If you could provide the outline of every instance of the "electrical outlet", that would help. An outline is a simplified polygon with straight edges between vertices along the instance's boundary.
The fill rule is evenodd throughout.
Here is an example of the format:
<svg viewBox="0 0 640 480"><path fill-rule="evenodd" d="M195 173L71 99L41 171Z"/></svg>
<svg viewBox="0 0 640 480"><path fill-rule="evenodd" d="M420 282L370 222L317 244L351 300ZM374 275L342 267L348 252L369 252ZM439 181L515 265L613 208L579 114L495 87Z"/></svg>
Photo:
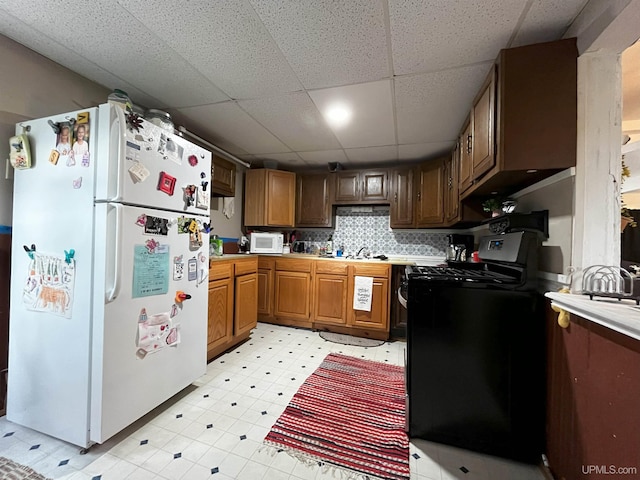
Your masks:
<svg viewBox="0 0 640 480"><path fill-rule="evenodd" d="M6 159L5 170L5 179L7 179L8 180L13 178L13 174L14 170L11 164L9 159Z"/></svg>

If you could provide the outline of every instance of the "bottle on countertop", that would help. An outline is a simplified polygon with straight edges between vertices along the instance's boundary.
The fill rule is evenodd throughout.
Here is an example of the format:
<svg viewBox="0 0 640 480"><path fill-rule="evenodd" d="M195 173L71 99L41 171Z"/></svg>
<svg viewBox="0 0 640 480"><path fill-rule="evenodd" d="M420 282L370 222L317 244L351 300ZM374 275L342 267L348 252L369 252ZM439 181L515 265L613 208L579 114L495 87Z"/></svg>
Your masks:
<svg viewBox="0 0 640 480"><path fill-rule="evenodd" d="M333 248L332 233L329 237L329 238L326 245L326 250L327 254L332 254L333 250Z"/></svg>

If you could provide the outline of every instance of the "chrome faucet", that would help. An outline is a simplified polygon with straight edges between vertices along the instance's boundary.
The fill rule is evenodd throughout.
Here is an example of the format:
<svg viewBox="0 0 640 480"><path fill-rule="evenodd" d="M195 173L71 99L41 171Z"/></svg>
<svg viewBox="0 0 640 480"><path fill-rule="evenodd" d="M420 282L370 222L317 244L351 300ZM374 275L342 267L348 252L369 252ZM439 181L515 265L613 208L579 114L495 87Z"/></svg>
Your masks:
<svg viewBox="0 0 640 480"><path fill-rule="evenodd" d="M356 258L360 257L360 254L364 251L363 257L368 258L369 258L371 254L368 248L369 247L363 246L365 247L360 248L356 254Z"/></svg>

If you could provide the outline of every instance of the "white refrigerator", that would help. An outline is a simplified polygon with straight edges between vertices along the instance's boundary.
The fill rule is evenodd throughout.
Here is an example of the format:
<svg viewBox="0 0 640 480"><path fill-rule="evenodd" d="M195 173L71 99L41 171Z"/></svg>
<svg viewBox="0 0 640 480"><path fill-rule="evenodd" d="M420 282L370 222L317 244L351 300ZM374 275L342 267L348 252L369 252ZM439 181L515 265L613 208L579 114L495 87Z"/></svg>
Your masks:
<svg viewBox="0 0 640 480"><path fill-rule="evenodd" d="M14 170L14 190L7 416L8 420L82 447L102 443L192 383L206 372L208 243L211 153L160 127L133 116L118 107L106 104L98 107L17 124L16 134L26 133L31 151L31 168ZM27 151L14 137L21 152Z"/></svg>

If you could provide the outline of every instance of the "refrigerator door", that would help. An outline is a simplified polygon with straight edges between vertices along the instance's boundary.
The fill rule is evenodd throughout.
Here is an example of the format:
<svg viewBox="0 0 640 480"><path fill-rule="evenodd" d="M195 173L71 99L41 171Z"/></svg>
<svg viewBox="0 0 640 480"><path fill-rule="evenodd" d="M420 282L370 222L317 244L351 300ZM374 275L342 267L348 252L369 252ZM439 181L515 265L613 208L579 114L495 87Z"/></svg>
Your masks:
<svg viewBox="0 0 640 480"><path fill-rule="evenodd" d="M7 418L14 422L80 446L87 446L89 413L92 262L94 210L93 193L95 142L92 128L96 127L97 109L90 109L47 118L24 122L17 126L17 134L27 127L32 157L32 168L14 171L14 184L10 310ZM76 119L80 113L89 113L89 156L70 159L62 138L55 133L51 125L68 126L70 119ZM73 278L73 288L60 288L65 266L65 251L74 250L75 267L69 278ZM40 269L52 277L37 279L31 272ZM22 246L36 249L33 261ZM53 155L57 145L60 151Z"/></svg>
<svg viewBox="0 0 640 480"><path fill-rule="evenodd" d="M211 153L204 149L145 120L140 120L138 128L131 126L124 111L118 107L106 104L99 107L100 122L99 149L102 154L97 165L97 177L99 181L96 187L96 200L143 206L207 216L209 216L211 164Z"/></svg>
<svg viewBox="0 0 640 480"><path fill-rule="evenodd" d="M208 234L201 233L202 247L192 246L192 233L178 233L183 224L178 213L111 203L96 204L96 244L95 253L96 269L94 297L94 330L92 360L91 409L91 440L100 444L190 384L206 372L208 284ZM191 297L182 300L180 291Z"/></svg>

